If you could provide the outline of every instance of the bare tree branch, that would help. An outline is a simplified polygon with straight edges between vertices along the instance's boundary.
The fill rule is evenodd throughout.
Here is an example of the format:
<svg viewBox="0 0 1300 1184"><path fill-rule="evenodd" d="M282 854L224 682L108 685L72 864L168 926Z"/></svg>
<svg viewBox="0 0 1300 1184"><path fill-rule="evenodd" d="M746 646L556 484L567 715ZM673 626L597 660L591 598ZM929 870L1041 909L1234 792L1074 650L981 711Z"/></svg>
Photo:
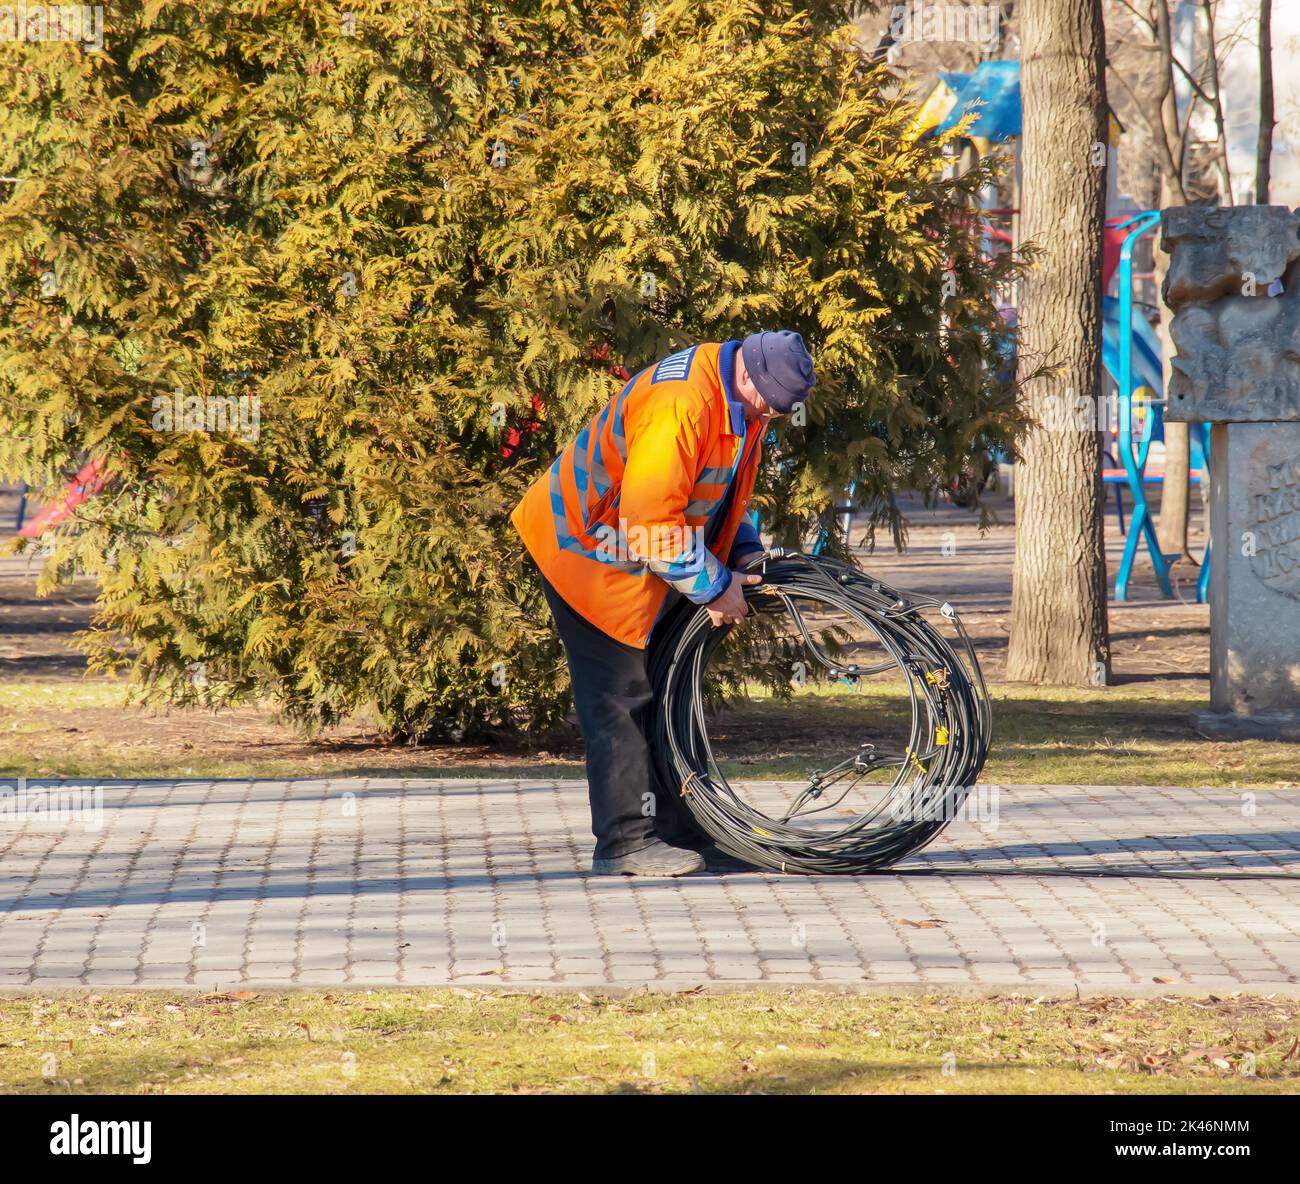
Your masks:
<svg viewBox="0 0 1300 1184"><path fill-rule="evenodd" d="M1154 140L1160 140L1163 136L1163 128L1153 120L1120 69L1108 60L1106 64L1110 72L1132 102L1134 111Z"/></svg>
<svg viewBox="0 0 1300 1184"><path fill-rule="evenodd" d="M1214 105L1214 99L1208 94L1177 57L1173 55L1171 59L1172 63L1182 75L1197 95L1208 105Z"/></svg>
<svg viewBox="0 0 1300 1184"><path fill-rule="evenodd" d="M1126 0L1116 0L1120 5L1125 8L1137 19L1146 26L1154 37L1157 31L1155 24L1136 9Z"/></svg>

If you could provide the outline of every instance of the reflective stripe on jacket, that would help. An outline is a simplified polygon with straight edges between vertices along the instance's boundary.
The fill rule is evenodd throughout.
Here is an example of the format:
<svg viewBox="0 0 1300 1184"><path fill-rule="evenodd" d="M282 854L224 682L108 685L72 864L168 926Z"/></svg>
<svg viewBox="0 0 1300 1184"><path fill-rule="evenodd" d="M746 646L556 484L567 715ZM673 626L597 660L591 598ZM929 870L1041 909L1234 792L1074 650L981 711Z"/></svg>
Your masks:
<svg viewBox="0 0 1300 1184"><path fill-rule="evenodd" d="M760 460L762 424L747 420L732 388L736 343L695 345L642 370L599 412L529 490L514 511L511 519L542 573L575 611L619 642L644 648L671 586L697 603L708 603L724 591L731 579L727 561L745 551L762 549L757 533L745 515Z"/></svg>

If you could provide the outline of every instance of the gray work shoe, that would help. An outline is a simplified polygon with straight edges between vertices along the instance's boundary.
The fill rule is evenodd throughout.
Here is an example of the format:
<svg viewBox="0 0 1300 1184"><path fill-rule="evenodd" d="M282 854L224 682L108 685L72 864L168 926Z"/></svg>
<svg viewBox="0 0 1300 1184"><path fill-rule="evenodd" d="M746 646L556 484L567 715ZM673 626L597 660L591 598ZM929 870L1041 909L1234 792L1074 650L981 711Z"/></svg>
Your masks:
<svg viewBox="0 0 1300 1184"><path fill-rule="evenodd" d="M743 861L722 850L716 843L711 843L701 849L699 853L704 860L708 872L717 874L755 872L760 870L753 865Z"/></svg>
<svg viewBox="0 0 1300 1184"><path fill-rule="evenodd" d="M680 876L703 870L706 866L703 857L696 852L688 849L673 847L657 839L647 847L620 857L605 859L593 859L592 875L601 875Z"/></svg>

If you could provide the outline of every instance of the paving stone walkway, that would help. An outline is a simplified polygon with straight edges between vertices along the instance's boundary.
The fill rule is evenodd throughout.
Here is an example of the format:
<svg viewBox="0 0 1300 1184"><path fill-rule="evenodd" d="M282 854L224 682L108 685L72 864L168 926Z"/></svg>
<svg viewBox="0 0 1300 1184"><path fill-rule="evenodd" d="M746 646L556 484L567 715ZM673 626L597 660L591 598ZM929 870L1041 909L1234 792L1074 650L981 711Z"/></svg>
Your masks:
<svg viewBox="0 0 1300 1184"><path fill-rule="evenodd" d="M1300 792L1089 787L980 786L969 811L927 849L888 873L849 879L749 873L652 880L592 878L584 782L372 780L64 782L61 790L89 789L84 805L102 798L102 812L59 821L41 783L0 783L0 984L12 988L141 986L490 985L585 989L793 984L981 990L1264 991L1300 994Z"/></svg>

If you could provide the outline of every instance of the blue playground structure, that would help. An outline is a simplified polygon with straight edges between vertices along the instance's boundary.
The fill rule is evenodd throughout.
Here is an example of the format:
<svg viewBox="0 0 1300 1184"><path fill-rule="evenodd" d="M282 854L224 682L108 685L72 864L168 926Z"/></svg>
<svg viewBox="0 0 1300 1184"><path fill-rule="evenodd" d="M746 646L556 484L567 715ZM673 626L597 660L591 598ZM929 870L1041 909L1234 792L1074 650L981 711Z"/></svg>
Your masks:
<svg viewBox="0 0 1300 1184"><path fill-rule="evenodd" d="M1163 439L1163 382L1160 343L1144 315L1133 307L1132 254L1137 241L1160 226L1160 211L1150 209L1118 223L1113 229L1125 232L1118 261L1118 298L1106 297L1103 303L1103 361L1118 390L1117 448L1122 466L1104 470L1103 481L1116 487L1117 513L1120 529L1124 530L1121 488L1127 486L1134 503L1115 586L1116 601L1126 601L1139 539L1144 540L1160 588L1166 596L1174 596L1168 571L1179 556L1161 553L1146 495L1146 486L1163 482L1163 475L1145 472L1151 442ZM1197 424L1191 434L1191 479L1197 483L1208 478L1210 424ZM1197 603L1205 602L1208 592L1210 549L1207 543L1197 582ZM1134 438L1134 400L1142 413L1139 439Z"/></svg>
<svg viewBox="0 0 1300 1184"><path fill-rule="evenodd" d="M1020 137L1022 130L1022 114L1020 88L1020 63L1018 59L982 61L972 73L941 73L940 78L952 94L952 100L947 112L938 122L937 131L941 134L955 127L968 115L975 116L966 131L967 137L996 141Z"/></svg>
<svg viewBox="0 0 1300 1184"><path fill-rule="evenodd" d="M1133 567L1140 541L1144 541L1159 587L1165 596L1174 596L1169 571L1180 556L1164 554L1160 549L1147 496L1147 487L1164 482L1164 474L1146 470L1152 442L1164 440L1162 352L1158 337L1142 311L1133 303L1133 250L1138 240L1159 228L1160 211L1145 211L1107 227L1123 234L1118 259L1118 297L1103 297L1102 355L1105 368L1116 385L1118 396L1117 423L1110 429L1117 440L1107 454L1112 463L1103 469L1103 482L1115 490L1117 523L1126 540L1115 582L1115 600L1128 601ZM1195 424L1190 436L1190 476L1195 485L1209 479L1210 424ZM1196 601L1203 604L1208 596L1210 546L1207 542L1197 580ZM849 487L847 505L836 506L840 530L847 536L855 488ZM1123 490L1127 489L1134 505L1125 531ZM811 551L820 554L827 541L827 530L823 527Z"/></svg>
<svg viewBox="0 0 1300 1184"><path fill-rule="evenodd" d="M1105 368L1117 387L1117 423L1105 423L1112 440L1102 474L1104 485L1115 490L1116 518L1125 542L1115 582L1115 600L1127 601L1139 542L1144 541L1158 585L1167 598L1174 595L1169 571L1181 555L1161 553L1147 495L1148 487L1164 484L1165 473L1147 469L1151 444L1164 441L1164 382L1161 344L1142 310L1133 306L1133 254L1138 241L1159 229L1160 211L1146 210L1131 216L1107 220L1104 239L1104 284L1118 272L1118 295L1103 299L1102 353ZM1015 142L1022 132L1018 60L982 62L972 73L941 72L930 94L919 106L908 135L943 134L971 116L965 135L983 154L996 142ZM1198 485L1209 479L1210 424L1196 424L1190 432L1190 480ZM855 490L851 485L845 501L836 503L833 511L839 531L847 536ZM1210 546L1207 542L1196 585L1197 603L1208 599ZM1117 152L1122 129L1112 114L1109 124L1109 148ZM1014 247L1014 223L1011 235L990 226L987 237ZM834 527L822 527L812 549L814 554L822 552ZM1016 215L1019 210L985 208L984 216ZM1124 489L1132 499L1131 513L1125 530Z"/></svg>

